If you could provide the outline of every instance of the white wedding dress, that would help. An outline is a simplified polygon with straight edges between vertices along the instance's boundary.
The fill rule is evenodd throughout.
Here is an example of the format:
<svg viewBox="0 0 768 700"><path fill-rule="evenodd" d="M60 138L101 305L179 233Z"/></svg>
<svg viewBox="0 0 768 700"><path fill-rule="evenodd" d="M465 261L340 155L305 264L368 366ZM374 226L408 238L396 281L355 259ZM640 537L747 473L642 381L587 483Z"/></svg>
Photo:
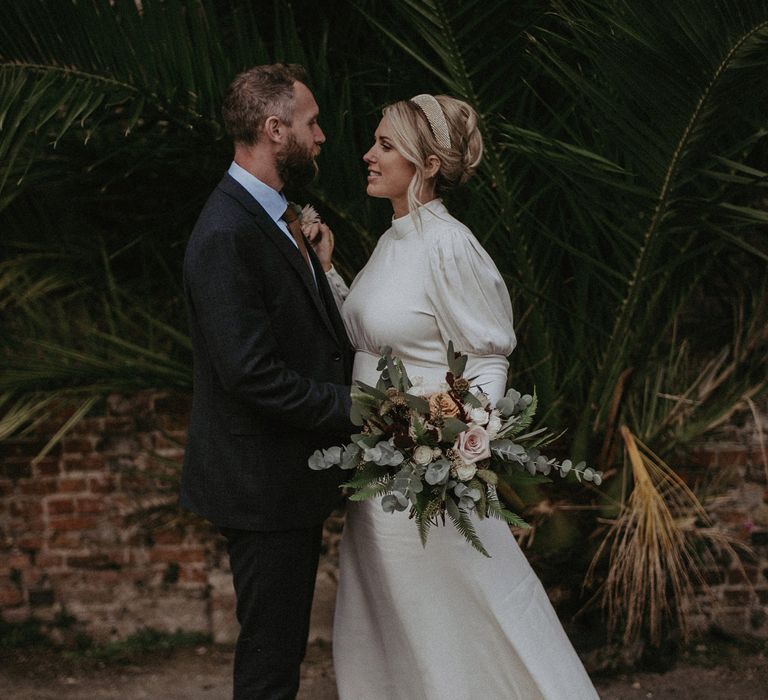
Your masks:
<svg viewBox="0 0 768 700"><path fill-rule="evenodd" d="M378 499L360 503L349 502L340 553L340 576L332 644L340 700L515 700L589 700L598 696L560 624L544 590L506 525L498 519L474 520L477 532L492 558L486 558L473 549L450 523L431 529L425 550L413 521L404 513L384 513ZM412 380L421 379L421 391L436 391L445 378L447 341L470 356L466 373L494 402L504 394L509 354L515 346L510 299L496 266L468 229L449 214L439 199L418 209L419 226L410 215L394 220L346 295L343 282L330 276L349 336L356 350L353 379L375 385L380 348L388 346L402 359Z"/></svg>

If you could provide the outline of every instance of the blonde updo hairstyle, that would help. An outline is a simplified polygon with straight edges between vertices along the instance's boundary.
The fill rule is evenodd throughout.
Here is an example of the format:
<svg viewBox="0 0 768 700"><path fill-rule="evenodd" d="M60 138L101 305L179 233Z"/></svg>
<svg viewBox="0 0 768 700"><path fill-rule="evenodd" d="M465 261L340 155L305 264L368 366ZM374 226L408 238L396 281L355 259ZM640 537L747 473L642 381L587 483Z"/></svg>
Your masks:
<svg viewBox="0 0 768 700"><path fill-rule="evenodd" d="M383 115L387 117L391 128L393 145L404 158L414 165L416 171L408 187L408 204L410 212L414 212L421 204L419 196L427 179L427 158L431 155L437 156L441 164L435 178L436 193L440 194L467 181L474 173L482 158L483 150L482 136L478 127L478 117L474 109L464 101L444 95L435 95L446 121L451 147L445 147L439 143L422 108L410 100L398 101L384 108Z"/></svg>

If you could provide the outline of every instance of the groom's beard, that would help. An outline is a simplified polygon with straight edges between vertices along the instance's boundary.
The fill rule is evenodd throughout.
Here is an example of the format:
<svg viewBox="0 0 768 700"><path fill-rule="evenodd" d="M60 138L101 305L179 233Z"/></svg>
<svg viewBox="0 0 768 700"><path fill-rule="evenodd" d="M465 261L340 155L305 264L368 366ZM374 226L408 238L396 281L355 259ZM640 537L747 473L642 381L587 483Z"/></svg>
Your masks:
<svg viewBox="0 0 768 700"><path fill-rule="evenodd" d="M277 156L276 165L278 173L284 184L293 188L301 188L311 183L319 170L315 160L314 152L315 148L307 149L298 144L295 137L291 135L283 151Z"/></svg>

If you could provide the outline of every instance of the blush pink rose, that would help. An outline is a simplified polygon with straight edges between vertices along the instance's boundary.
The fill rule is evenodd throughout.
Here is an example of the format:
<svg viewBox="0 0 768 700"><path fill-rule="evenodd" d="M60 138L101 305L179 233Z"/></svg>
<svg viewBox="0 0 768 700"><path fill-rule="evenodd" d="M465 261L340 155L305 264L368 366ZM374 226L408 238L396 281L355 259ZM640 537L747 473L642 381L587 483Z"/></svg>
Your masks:
<svg viewBox="0 0 768 700"><path fill-rule="evenodd" d="M476 426L460 433L457 437L454 448L461 457L465 463L470 464L491 457L488 434L482 427Z"/></svg>

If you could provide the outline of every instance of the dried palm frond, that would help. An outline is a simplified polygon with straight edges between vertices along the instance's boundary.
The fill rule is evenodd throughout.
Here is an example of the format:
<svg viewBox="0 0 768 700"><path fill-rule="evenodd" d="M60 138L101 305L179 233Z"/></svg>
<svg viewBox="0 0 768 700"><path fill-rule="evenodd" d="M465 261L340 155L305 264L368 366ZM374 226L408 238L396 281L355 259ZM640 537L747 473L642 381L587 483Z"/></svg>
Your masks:
<svg viewBox="0 0 768 700"><path fill-rule="evenodd" d="M631 467L634 484L633 489L592 560L585 583L589 585L594 582L596 565L607 550L609 558L607 575L602 587L602 606L607 612L609 634L613 633L621 621L624 625L623 640L627 644L637 639L645 629L652 644L659 645L664 622L671 619L687 638L689 629L687 615L695 598L697 587L708 589L701 569L705 561L693 548L695 536L718 548L733 549L726 535L711 528L709 518L697 497L678 475L646 446L634 437L626 426L621 426L620 431L625 447L625 454ZM694 523L703 523L705 528L695 527ZM713 556L705 549L704 557Z"/></svg>

